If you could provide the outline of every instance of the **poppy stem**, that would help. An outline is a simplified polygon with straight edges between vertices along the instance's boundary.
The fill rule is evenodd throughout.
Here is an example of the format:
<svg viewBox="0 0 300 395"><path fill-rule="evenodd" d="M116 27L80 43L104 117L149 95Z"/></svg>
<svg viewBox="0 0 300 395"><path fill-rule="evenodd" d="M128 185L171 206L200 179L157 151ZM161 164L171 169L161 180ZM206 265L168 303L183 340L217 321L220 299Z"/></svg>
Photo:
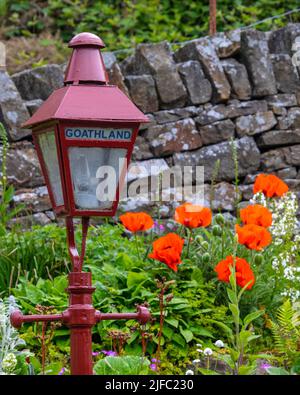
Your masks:
<svg viewBox="0 0 300 395"><path fill-rule="evenodd" d="M137 253L137 257L138 255L139 260L141 260L141 258L139 246L138 241L137 235L136 232L134 236Z"/></svg>
<svg viewBox="0 0 300 395"><path fill-rule="evenodd" d="M222 228L221 243L221 256L223 260L224 258L224 254L225 240L225 236L224 227L222 224Z"/></svg>
<svg viewBox="0 0 300 395"><path fill-rule="evenodd" d="M156 354L156 358L158 361L162 358L160 356L161 350L161 339L162 337L164 324L165 312L164 295L166 290L165 283L164 285L165 281L163 278L161 289L158 296L159 302L160 320L159 325L158 340L158 344ZM159 365L157 362L157 367L159 370Z"/></svg>
<svg viewBox="0 0 300 395"><path fill-rule="evenodd" d="M187 229L188 234L188 238L187 251L187 258L189 258L190 248L191 241L192 237L192 231L191 229Z"/></svg>

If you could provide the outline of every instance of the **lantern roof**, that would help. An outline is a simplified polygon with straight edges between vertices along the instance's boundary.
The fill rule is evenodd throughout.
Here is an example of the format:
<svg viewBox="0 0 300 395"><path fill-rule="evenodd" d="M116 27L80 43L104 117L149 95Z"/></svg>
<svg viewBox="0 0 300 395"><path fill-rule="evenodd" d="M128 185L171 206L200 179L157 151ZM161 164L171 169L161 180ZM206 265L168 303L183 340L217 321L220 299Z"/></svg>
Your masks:
<svg viewBox="0 0 300 395"><path fill-rule="evenodd" d="M47 121L56 120L95 121L112 121L129 122L144 123L149 121L147 117L140 111L118 87L111 85L101 85L79 84L77 85L68 85L53 92L50 96L34 114L28 121L23 124L23 127L30 128Z"/></svg>

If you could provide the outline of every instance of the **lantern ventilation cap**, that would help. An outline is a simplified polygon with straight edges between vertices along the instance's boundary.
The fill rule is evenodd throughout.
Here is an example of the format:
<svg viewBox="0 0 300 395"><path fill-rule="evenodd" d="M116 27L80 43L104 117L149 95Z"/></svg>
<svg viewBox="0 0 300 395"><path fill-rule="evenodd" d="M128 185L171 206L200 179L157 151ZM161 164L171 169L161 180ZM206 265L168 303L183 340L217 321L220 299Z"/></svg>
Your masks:
<svg viewBox="0 0 300 395"><path fill-rule="evenodd" d="M101 52L100 50L105 47L104 43L97 35L87 32L83 32L73 37L68 46L73 49L73 52L66 71L64 83L65 85L72 84L97 84L104 85L108 84L109 79L107 74Z"/></svg>

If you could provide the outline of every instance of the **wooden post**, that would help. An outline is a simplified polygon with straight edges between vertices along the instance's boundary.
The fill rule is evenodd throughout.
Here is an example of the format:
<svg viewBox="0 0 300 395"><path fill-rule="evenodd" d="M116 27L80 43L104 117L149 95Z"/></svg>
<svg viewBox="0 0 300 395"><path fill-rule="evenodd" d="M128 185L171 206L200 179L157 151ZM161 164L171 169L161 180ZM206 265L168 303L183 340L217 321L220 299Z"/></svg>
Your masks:
<svg viewBox="0 0 300 395"><path fill-rule="evenodd" d="M211 36L215 35L217 31L216 20L217 4L217 0L209 0L209 35Z"/></svg>

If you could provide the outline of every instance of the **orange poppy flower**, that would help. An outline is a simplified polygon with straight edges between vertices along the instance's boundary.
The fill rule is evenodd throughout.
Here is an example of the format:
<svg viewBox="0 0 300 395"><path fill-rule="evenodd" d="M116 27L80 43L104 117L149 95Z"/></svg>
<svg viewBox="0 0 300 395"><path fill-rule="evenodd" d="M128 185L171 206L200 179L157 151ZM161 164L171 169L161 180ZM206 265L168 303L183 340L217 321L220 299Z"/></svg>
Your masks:
<svg viewBox="0 0 300 395"><path fill-rule="evenodd" d="M123 215L120 216L120 220L127 230L131 231L132 232L145 231L151 228L154 224L154 222L150 215L147 214L143 212L138 212L136 213L127 213Z"/></svg>
<svg viewBox="0 0 300 395"><path fill-rule="evenodd" d="M242 227L238 225L235 226L236 231L238 236L238 243L245 245L248 249L261 250L267 246L271 243L272 239L271 235L267 229L261 226L250 224Z"/></svg>
<svg viewBox="0 0 300 395"><path fill-rule="evenodd" d="M175 213L175 221L180 223L185 226L189 228L207 227L211 224L212 218L212 213L210 209L199 205L194 205L190 203L184 203L176 208Z"/></svg>
<svg viewBox="0 0 300 395"><path fill-rule="evenodd" d="M149 254L149 258L155 259L166 264L170 268L176 272L178 270L177 266L181 263L181 254L184 243L184 240L180 238L177 234L173 233L169 233L153 242L153 250L151 254Z"/></svg>
<svg viewBox="0 0 300 395"><path fill-rule="evenodd" d="M255 282L255 275L251 269L249 264L246 260L242 258L236 257L235 260L235 269L236 281L238 285L243 288L247 283L248 285L245 289L251 289ZM234 262L233 260L233 256L227 256L226 258L218 263L214 269L217 274L220 281L229 282L229 278L231 274L231 268Z"/></svg>
<svg viewBox="0 0 300 395"><path fill-rule="evenodd" d="M262 191L265 196L270 198L276 196L280 197L288 191L289 189L288 185L275 175L259 174L256 178L253 189L253 193L255 194Z"/></svg>
<svg viewBox="0 0 300 395"><path fill-rule="evenodd" d="M271 226L272 222L272 213L265 207L261 205L257 204L253 205L250 205L245 208L240 210L240 215L241 219L245 225L250 224L261 226L268 228L267 227Z"/></svg>

